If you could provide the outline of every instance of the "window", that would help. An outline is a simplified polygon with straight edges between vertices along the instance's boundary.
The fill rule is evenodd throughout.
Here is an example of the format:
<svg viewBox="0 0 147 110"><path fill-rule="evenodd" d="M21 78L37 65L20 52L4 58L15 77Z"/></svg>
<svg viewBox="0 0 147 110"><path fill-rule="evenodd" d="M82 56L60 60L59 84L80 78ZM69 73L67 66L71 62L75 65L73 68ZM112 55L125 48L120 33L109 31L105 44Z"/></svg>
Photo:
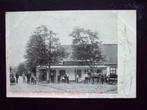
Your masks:
<svg viewBox="0 0 147 110"><path fill-rule="evenodd" d="M116 74L116 68L110 68L110 74Z"/></svg>

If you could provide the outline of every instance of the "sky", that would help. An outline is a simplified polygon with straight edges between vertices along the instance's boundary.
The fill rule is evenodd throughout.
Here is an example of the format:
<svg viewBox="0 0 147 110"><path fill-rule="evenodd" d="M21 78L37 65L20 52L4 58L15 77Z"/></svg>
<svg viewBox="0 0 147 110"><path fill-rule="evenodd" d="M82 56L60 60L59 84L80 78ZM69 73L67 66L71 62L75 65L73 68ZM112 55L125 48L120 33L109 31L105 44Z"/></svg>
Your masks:
<svg viewBox="0 0 147 110"><path fill-rule="evenodd" d="M117 13L114 11L39 11L33 12L29 11L31 12L7 12L6 15L6 47L7 47L9 51L10 63L11 66L18 66L21 62L25 61L24 57L27 43L29 41L30 37L36 28L37 27L41 25L45 25L51 30L57 33L57 37L59 38L62 45L70 45L72 42L72 37L68 35L73 31L74 28L78 27L92 30L98 32L99 39L104 43L107 44L117 44Z"/></svg>

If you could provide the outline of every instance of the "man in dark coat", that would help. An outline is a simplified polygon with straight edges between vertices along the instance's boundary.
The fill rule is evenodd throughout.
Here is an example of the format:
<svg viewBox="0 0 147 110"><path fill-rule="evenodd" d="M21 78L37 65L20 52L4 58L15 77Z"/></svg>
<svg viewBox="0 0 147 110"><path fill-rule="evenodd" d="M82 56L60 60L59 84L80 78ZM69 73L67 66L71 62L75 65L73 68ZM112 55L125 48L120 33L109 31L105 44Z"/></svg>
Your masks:
<svg viewBox="0 0 147 110"><path fill-rule="evenodd" d="M102 85L104 82L104 75L102 74L100 74L100 78Z"/></svg>
<svg viewBox="0 0 147 110"><path fill-rule="evenodd" d="M18 80L19 76L17 72L15 76L16 78L16 83L18 83Z"/></svg>
<svg viewBox="0 0 147 110"><path fill-rule="evenodd" d="M57 75L58 83L60 83L61 75L58 75L58 77Z"/></svg>
<svg viewBox="0 0 147 110"><path fill-rule="evenodd" d="M30 70L27 75L27 83L30 83L31 74Z"/></svg>

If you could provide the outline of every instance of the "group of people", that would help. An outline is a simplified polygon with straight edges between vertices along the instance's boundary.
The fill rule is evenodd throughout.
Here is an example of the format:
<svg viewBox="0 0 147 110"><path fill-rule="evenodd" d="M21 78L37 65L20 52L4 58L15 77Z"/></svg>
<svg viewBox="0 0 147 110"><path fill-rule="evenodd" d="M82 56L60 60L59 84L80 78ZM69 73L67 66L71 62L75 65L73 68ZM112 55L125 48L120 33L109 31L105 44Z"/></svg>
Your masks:
<svg viewBox="0 0 147 110"><path fill-rule="evenodd" d="M109 74L108 76L104 73L100 72L100 73L93 72L95 73L89 72L91 73L86 73L85 76L84 83L90 83L94 84L95 83L99 83L103 84L105 83L114 84L112 83L116 84L117 82L117 75L115 74Z"/></svg>
<svg viewBox="0 0 147 110"><path fill-rule="evenodd" d="M66 74L62 75L58 75L58 83L62 82L67 83L69 83L69 76Z"/></svg>
<svg viewBox="0 0 147 110"><path fill-rule="evenodd" d="M35 75L31 72L26 73L28 74L24 73L22 74L23 82L23 83L27 82L29 84L36 84L36 79ZM19 82L19 76L20 76L17 72L16 74L12 73L11 75L10 73L10 83L13 84L18 84Z"/></svg>
<svg viewBox="0 0 147 110"><path fill-rule="evenodd" d="M18 83L19 75L18 73L14 74L12 74L14 73L10 74L10 80L11 84Z"/></svg>
<svg viewBox="0 0 147 110"><path fill-rule="evenodd" d="M94 72L88 71L90 72L87 72L83 75L85 76L81 78L83 78L82 81L77 73L76 80L77 84L78 83L83 81L85 84L92 83L92 84L97 83L101 83L103 84L105 82L113 82L113 79L112 81L109 77L110 81L108 80L108 76L105 75L107 74ZM34 84L38 83L37 82L37 78L36 77L32 72L28 71L27 73L23 73L22 75L23 81L23 83ZM64 73L66 74L61 74L63 75L59 74L57 77L57 79L58 83L62 82L67 83L69 83L69 78L68 74ZM14 74L11 74L10 76L10 80L11 84L16 83L16 84L18 83L19 75L18 73ZM49 77L51 78L51 82L54 82L54 77ZM51 76L53 76L52 74Z"/></svg>
<svg viewBox="0 0 147 110"><path fill-rule="evenodd" d="M85 84L92 83L92 84L96 83L100 83L104 84L102 83L107 82L107 78L106 74L93 72L89 71L90 72L86 72L84 75L84 77L80 77L78 73L76 76L76 81L77 83L84 82ZM67 83L69 83L69 78L68 74L65 73L64 75L59 74L57 77L57 79L58 83L62 82Z"/></svg>
<svg viewBox="0 0 147 110"><path fill-rule="evenodd" d="M29 71L27 74L23 73L22 75L24 84L26 82L29 84L36 84L37 81L35 75L31 72Z"/></svg>
<svg viewBox="0 0 147 110"><path fill-rule="evenodd" d="M91 83L94 84L95 83L99 83L99 82L103 84L105 82L106 82L107 79L106 74L99 73L93 72L88 72L84 74L84 76L83 80L85 84ZM77 83L80 82L80 78L77 74Z"/></svg>

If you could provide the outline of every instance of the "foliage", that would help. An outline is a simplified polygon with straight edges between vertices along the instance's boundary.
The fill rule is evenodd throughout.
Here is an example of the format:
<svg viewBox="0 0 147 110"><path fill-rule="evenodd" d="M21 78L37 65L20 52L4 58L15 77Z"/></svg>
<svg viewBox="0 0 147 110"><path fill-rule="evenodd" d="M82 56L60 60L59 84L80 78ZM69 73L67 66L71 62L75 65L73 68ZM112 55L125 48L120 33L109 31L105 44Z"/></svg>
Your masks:
<svg viewBox="0 0 147 110"><path fill-rule="evenodd" d="M25 59L26 57L26 63L28 70L33 71L31 72L35 72L36 68L36 66L41 65L48 65L55 64L57 63L59 58L64 57L65 50L64 49L60 50L61 46L59 40L55 35L57 34L47 28L45 25L40 25L42 26L37 27L30 39L27 45Z"/></svg>
<svg viewBox="0 0 147 110"><path fill-rule="evenodd" d="M24 63L23 63L19 64L19 66L17 68L17 69L16 73L20 75L24 74L22 73L27 73L27 71L26 67Z"/></svg>
<svg viewBox="0 0 147 110"><path fill-rule="evenodd" d="M69 35L73 37L73 57L74 59L83 61L85 65L89 65L89 67L93 70L95 70L96 65L104 59L101 53L100 45L101 43L99 40L97 33L98 32L92 32L91 30L82 28L78 28L76 29Z"/></svg>

